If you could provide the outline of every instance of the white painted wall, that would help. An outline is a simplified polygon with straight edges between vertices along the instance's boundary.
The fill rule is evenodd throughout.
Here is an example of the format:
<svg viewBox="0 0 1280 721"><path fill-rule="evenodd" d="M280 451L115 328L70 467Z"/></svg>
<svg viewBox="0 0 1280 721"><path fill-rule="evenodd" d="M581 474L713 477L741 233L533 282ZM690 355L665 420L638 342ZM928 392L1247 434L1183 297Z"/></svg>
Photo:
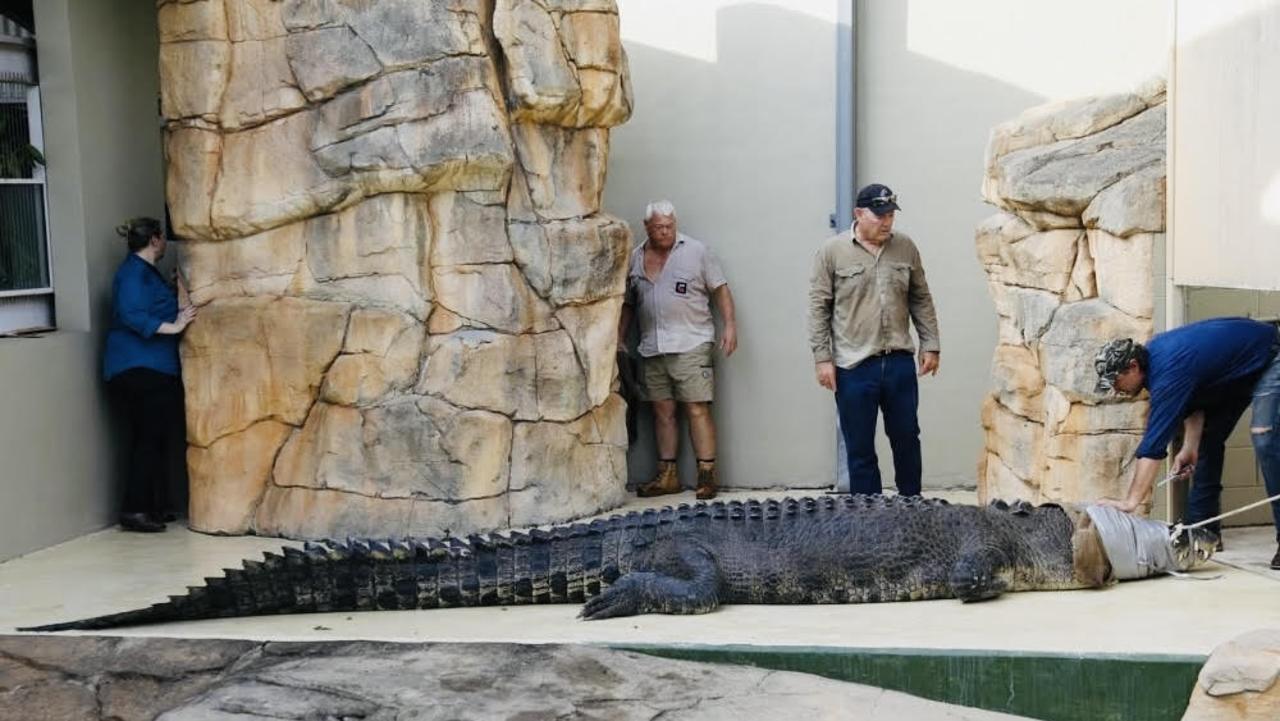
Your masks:
<svg viewBox="0 0 1280 721"><path fill-rule="evenodd" d="M116 458L100 375L100 355L112 276L126 249L112 230L124 218L144 214L159 217L163 212L162 167L156 103L158 92L155 4L150 0L41 0L35 3L38 57L44 113L50 220L58 331L41 338L0 339L0 499L0 560L66 540L112 523L116 512Z"/></svg>
<svg viewBox="0 0 1280 721"><path fill-rule="evenodd" d="M614 133L606 207L631 222L639 242L643 237L638 217L647 199L669 197L679 207L683 230L708 242L721 255L739 306L740 353L720 365L717 409L724 480L731 486L828 485L834 473L834 410L831 398L814 384L804 328L806 281L813 251L828 234L827 217L834 210L836 25L840 7L836 0L618 0L637 98L634 118ZM885 181L900 193L904 209L898 222L920 245L941 319L944 352L941 376L923 381L921 415L927 487L973 484L981 442L979 403L987 389L996 318L973 246L973 228L992 211L979 197L984 152L990 127L1046 100L1129 89L1164 66L1168 53L1168 0L965 0L857 0L858 182ZM632 455L633 478L652 471L652 450L645 437ZM892 483L887 446L881 444L886 483Z"/></svg>
<svg viewBox="0 0 1280 721"><path fill-rule="evenodd" d="M1129 90L1167 65L1170 25L1168 0L1039 0L908 0L901 2L858 0L858 174L860 182L883 181L899 192L903 209L897 221L919 244L939 311L943 348L942 373L922 382L921 419L926 481L935 484L971 483L982 442L979 413L981 399L989 387L989 367L996 340L995 313L972 242L976 225L994 211L980 197L983 158L990 128L1032 106L1051 100Z"/></svg>
<svg viewBox="0 0 1280 721"><path fill-rule="evenodd" d="M836 5L828 0L745 2L733 0L619 0L623 40L630 60L637 109L630 123L614 131L605 208L631 222L637 243L644 239L640 217L648 200L668 197L677 207L681 230L709 244L721 259L737 302L740 347L734 356L719 363L715 412L721 439L719 456L722 482L733 486L816 485L829 483L833 472L834 414L829 397L814 384L805 328L807 277L813 250L827 234L828 215L834 210L835 157ZM653 471L652 447L647 434L632 455L633 478L645 477Z"/></svg>
<svg viewBox="0 0 1280 721"><path fill-rule="evenodd" d="M1176 19L1176 70L1173 97L1173 218L1173 278L1178 285L1280 290L1280 145L1280 92L1280 0L1216 0L1212 3L1178 0Z"/></svg>

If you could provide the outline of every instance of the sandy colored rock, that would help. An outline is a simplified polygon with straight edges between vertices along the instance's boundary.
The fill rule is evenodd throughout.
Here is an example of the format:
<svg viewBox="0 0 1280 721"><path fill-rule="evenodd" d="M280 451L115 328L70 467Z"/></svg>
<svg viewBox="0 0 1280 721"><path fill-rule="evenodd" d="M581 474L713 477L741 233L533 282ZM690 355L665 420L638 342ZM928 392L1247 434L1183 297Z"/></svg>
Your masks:
<svg viewBox="0 0 1280 721"><path fill-rule="evenodd" d="M1084 238L1084 234L1077 230L1055 230L1032 234L1013 242L1000 245L1000 258L1005 269L996 276L1003 284L1042 289L1059 295L1067 289L1077 257L1077 246Z"/></svg>
<svg viewBox="0 0 1280 721"><path fill-rule="evenodd" d="M993 282L989 284L998 316L1009 320L1014 328L1018 329L1019 338L1007 340L1002 336L1001 343L1020 343L1030 344L1038 341L1051 325L1061 305L1061 297L1056 293L1036 289Z"/></svg>
<svg viewBox="0 0 1280 721"><path fill-rule="evenodd" d="M223 147L222 137L217 133L195 128L178 127L168 132L165 145L169 172L166 177L166 189L173 232L180 237L192 239L213 239L215 235L211 217L212 197L218 176Z"/></svg>
<svg viewBox="0 0 1280 721"><path fill-rule="evenodd" d="M494 31L507 59L507 70L510 92L515 105L523 111L521 118L537 122L549 121L577 104L581 92L554 20L544 5L534 0L496 0L494 16Z"/></svg>
<svg viewBox="0 0 1280 721"><path fill-rule="evenodd" d="M251 531L254 514L270 480L273 460L293 430L291 426L275 421L262 421L238 433L222 437L207 448L192 446L187 449L191 483L188 525L194 530L207 533L239 535Z"/></svg>
<svg viewBox="0 0 1280 721"><path fill-rule="evenodd" d="M350 319L342 353L337 357L327 373L321 395L325 401L345 405L367 405L395 391L409 390L416 380L425 337L425 327L410 315L371 308L355 309Z"/></svg>
<svg viewBox="0 0 1280 721"><path fill-rule="evenodd" d="M160 46L160 81L162 89L162 113L169 118L217 118L228 82L231 63L231 49L227 42L219 40L200 40L183 42L165 43Z"/></svg>
<svg viewBox="0 0 1280 721"><path fill-rule="evenodd" d="M256 532L261 535L272 535L290 538L324 538L334 535L334 529L341 529L341 535L372 537L438 536L446 532L467 533L504 527L508 524L508 503L506 497L457 502L374 498L340 491L273 486L268 489L255 521Z"/></svg>
<svg viewBox="0 0 1280 721"><path fill-rule="evenodd" d="M1048 436L1044 444L1046 462L1040 485L1040 499L1045 502L1068 502L1091 501L1101 497L1121 498L1127 491L1134 455L1141 438L1139 433L1112 432L1108 433L1091 432L1087 434L1060 434Z"/></svg>
<svg viewBox="0 0 1280 721"><path fill-rule="evenodd" d="M989 188L984 196L1002 207L1042 210L1063 216L1079 216L1099 192L1128 176L1162 162L1165 154L1165 107L1157 106L1100 132L1081 138L1015 151L1000 157L988 172Z"/></svg>
<svg viewBox="0 0 1280 721"><path fill-rule="evenodd" d="M336 356L342 344L349 308L344 305L289 298L221 299L202 308L199 320L187 330L181 347L188 419L188 439L194 445L207 447L217 439L242 430L259 421L271 419L299 427L316 398L326 370Z"/></svg>
<svg viewBox="0 0 1280 721"><path fill-rule="evenodd" d="M518 220L532 217L541 220L563 220L591 215L599 210L608 153L607 132L594 128L572 130L543 125L520 123L512 127L518 158L518 179L513 179L512 202L516 207L511 210L512 217Z"/></svg>
<svg viewBox="0 0 1280 721"><path fill-rule="evenodd" d="M589 405L595 407L607 401L617 370L617 338L616 325L611 325L619 316L622 303L620 296L593 304L582 306L565 306L556 312L556 317L574 345L575 353L586 374L586 391Z"/></svg>
<svg viewBox="0 0 1280 721"><path fill-rule="evenodd" d="M185 243L182 247L179 262L193 302L200 306L221 298L241 296L282 296L294 283L304 258L306 244L303 224L296 223L236 240Z"/></svg>
<svg viewBox="0 0 1280 721"><path fill-rule="evenodd" d="M510 523L512 498L523 497L522 519L539 523L538 493L556 512L616 504L625 479L625 426L614 395L616 326L631 240L627 224L599 212L608 154L608 128L629 118L633 101L614 0L385 1L163 0L158 3L170 214L174 231L188 241L178 248L178 262L201 314L183 342L194 477L192 503L207 531L301 536L398 535L498 528ZM515 423L594 424L594 433L569 433L562 457L578 459L567 474L544 469L558 490L510 486Z"/></svg>
<svg viewBox="0 0 1280 721"><path fill-rule="evenodd" d="M504 415L460 409L437 399L402 396L364 410L322 403L316 406L302 431L289 440L281 452L274 471L274 485L339 491L375 499L422 499L453 502L499 497L507 490L508 461L511 445L511 423Z"/></svg>
<svg viewBox="0 0 1280 721"><path fill-rule="evenodd" d="M1166 173L1164 163L1160 162L1131 175L1099 193L1085 210L1082 218L1086 227L1099 229L1119 238L1127 238L1136 233L1162 232L1165 227L1166 195Z"/></svg>
<svg viewBox="0 0 1280 721"><path fill-rule="evenodd" d="M305 284L308 296L355 301L360 296L367 303L383 303L399 308L420 318L426 318L430 296L424 275L426 258L430 255L432 228L425 196L396 193L376 196L362 201L345 210L307 220L304 229L309 278ZM338 289L350 286L341 281L351 281L364 287L362 293L341 293ZM410 292L407 296L402 291L406 286Z"/></svg>
<svg viewBox="0 0 1280 721"><path fill-rule="evenodd" d="M1051 144L1058 141L1081 138L1108 128L1147 109L1149 104L1135 92L1051 102L1032 108L1017 117L993 128L987 149L988 167L996 160L1014 151ZM994 198L987 199L995 203Z"/></svg>
<svg viewBox="0 0 1280 721"><path fill-rule="evenodd" d="M992 364L993 391L983 408L985 447L978 465L980 498L1008 496L1038 501L1079 502L1122 493L1132 455L1145 423L1147 403L1097 395L1093 359L1101 345L1114 338L1149 339L1153 329L1152 248L1164 226L1165 116L1163 83L1153 82L1132 93L1052 103L1032 109L992 130L982 194L1001 211L981 222L975 235L976 254L987 275L997 317L998 344Z"/></svg>
<svg viewBox="0 0 1280 721"><path fill-rule="evenodd" d="M287 36L286 49L288 60L301 89L309 100L316 101L331 97L338 91L374 76L382 69L371 48L348 26L318 28L301 32L292 32Z"/></svg>
<svg viewBox="0 0 1280 721"><path fill-rule="evenodd" d="M1044 431L1043 426L1013 412L990 397L982 407L982 424L988 436L988 448L992 447L992 436L999 439L1000 458L1013 474L1022 479L1032 480L1040 477L1044 467Z"/></svg>
<svg viewBox="0 0 1280 721"><path fill-rule="evenodd" d="M470 321L472 325L491 328L510 333L540 333L558 328L550 305L535 293L515 266L510 264L482 264L478 265L436 267L433 271L433 284L436 290L436 301L453 313Z"/></svg>
<svg viewBox="0 0 1280 721"><path fill-rule="evenodd" d="M1070 434L1085 434L1101 432L1109 432L1142 433L1145 428L1149 403L1145 400L1130 401L1124 400L1097 405L1080 403L1072 404L1051 429L1053 433Z"/></svg>
<svg viewBox="0 0 1280 721"><path fill-rule="evenodd" d="M570 423L516 423L512 448L511 489L511 523L515 526L527 525L537 518L551 514L552 522L578 518L620 505L626 494L625 483L598 483L601 478L625 478L626 456L625 404L615 395L594 413Z"/></svg>
<svg viewBox="0 0 1280 721"><path fill-rule="evenodd" d="M622 63L623 46L621 42L618 16L612 13L590 12L574 12L562 16L559 31L570 61L580 70L589 68L617 73Z"/></svg>
<svg viewBox="0 0 1280 721"><path fill-rule="evenodd" d="M1130 316L1147 319L1152 318L1154 310L1152 271L1154 235L1148 233L1136 234L1126 238L1119 238L1101 230L1089 230L1088 237L1090 254L1093 259L1098 296Z"/></svg>
<svg viewBox="0 0 1280 721"><path fill-rule="evenodd" d="M288 63L284 38L277 37L264 40L249 40L231 43L230 78L221 106L220 122L223 127L232 130L259 124L305 107L306 99L299 89L291 67Z"/></svg>
<svg viewBox="0 0 1280 721"><path fill-rule="evenodd" d="M474 194L446 192L432 196L430 210L433 221L435 242L432 248L431 266L446 266L489 263L507 263L513 260L512 247L506 233L506 209L504 205L489 205L479 202Z"/></svg>
<svg viewBox="0 0 1280 721"><path fill-rule="evenodd" d="M313 112L299 112L251 129L225 135L217 186L213 196L212 219L216 232L222 237L243 236L317 214L334 207L351 193L346 184L327 175L310 153L308 143L314 124Z"/></svg>
<svg viewBox="0 0 1280 721"><path fill-rule="evenodd" d="M287 31L284 24L283 12L287 4L276 0L224 0L226 7L228 37L234 42L241 42L249 40L263 40L284 37Z"/></svg>
<svg viewBox="0 0 1280 721"><path fill-rule="evenodd" d="M1043 376L1040 372L1037 356L1023 345L999 345L996 350L992 366L992 375L997 401L1019 415L1037 422L1044 422L1044 410L1041 395L1045 385Z"/></svg>
<svg viewBox="0 0 1280 721"><path fill-rule="evenodd" d="M534 420L538 419L538 400L536 386L536 353L533 338L479 330L464 330L452 334L432 337L427 362L417 392L440 396L456 406L489 410L519 419Z"/></svg>
<svg viewBox="0 0 1280 721"><path fill-rule="evenodd" d="M199 0L195 2L171 2L160 6L157 10L161 43L202 40L228 40L227 10L223 0Z"/></svg>
<svg viewBox="0 0 1280 721"><path fill-rule="evenodd" d="M587 396L586 377L572 341L564 330L534 335L537 370L536 390L538 402L538 418L554 421L568 421L580 417L591 407Z"/></svg>
<svg viewBox="0 0 1280 721"><path fill-rule="evenodd" d="M1072 271L1070 282L1064 298L1068 303L1097 297L1098 293L1094 261L1087 242L1077 243L1077 256Z"/></svg>
<svg viewBox="0 0 1280 721"><path fill-rule="evenodd" d="M1280 638L1279 629L1259 629L1232 639L1215 648L1200 673L1182 721L1243 721L1255 719L1270 719L1280 717Z"/></svg>
<svg viewBox="0 0 1280 721"><path fill-rule="evenodd" d="M1037 486L1020 477L1007 467L1000 457L993 453L989 453L982 464L980 464L979 503L985 504L995 500L1002 500L1009 502L1016 500L1023 500L1034 503L1039 502L1039 490Z"/></svg>
<svg viewBox="0 0 1280 721"><path fill-rule="evenodd" d="M482 0L452 0L448 2L423 2L419 0L379 0L371 3L345 3L346 21L361 40L367 44L385 71L412 66L450 56L467 54L481 56L486 53L479 19L485 11Z"/></svg>
<svg viewBox="0 0 1280 721"><path fill-rule="evenodd" d="M516 260L525 276L538 294L559 305L586 303L621 294L625 288L630 239L629 229L623 221L608 215L596 215L589 218L541 223L511 223L510 240Z"/></svg>

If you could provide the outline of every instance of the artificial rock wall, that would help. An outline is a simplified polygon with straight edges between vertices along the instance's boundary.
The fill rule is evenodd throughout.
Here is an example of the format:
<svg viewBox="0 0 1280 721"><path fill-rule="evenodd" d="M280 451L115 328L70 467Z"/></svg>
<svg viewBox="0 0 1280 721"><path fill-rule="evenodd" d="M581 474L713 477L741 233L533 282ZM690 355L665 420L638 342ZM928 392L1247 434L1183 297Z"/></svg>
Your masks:
<svg viewBox="0 0 1280 721"><path fill-rule="evenodd" d="M978 472L979 499L1018 498L1036 502L1093 500L1101 496L1119 497L1127 487L1129 468L1145 423L1147 402L1095 395L1094 354L1109 338L1128 336L1144 342L1153 332L1153 250L1163 245L1165 223L1165 98L1163 82L1155 81L1134 93L1064 102L1037 107L992 130L982 194L1001 211L979 225L976 237L978 256L987 274L998 317L999 339L992 366L993 390L983 405L982 418L986 441Z"/></svg>
<svg viewBox="0 0 1280 721"><path fill-rule="evenodd" d="M615 0L162 0L158 3L168 199L173 230L184 239L179 260L200 314L182 342L188 422L191 527L201 531L310 537L354 535L401 536L561 521L621 504L626 476L624 404L614 391L616 328L631 237L625 223L600 212L610 128L628 119L632 104Z"/></svg>

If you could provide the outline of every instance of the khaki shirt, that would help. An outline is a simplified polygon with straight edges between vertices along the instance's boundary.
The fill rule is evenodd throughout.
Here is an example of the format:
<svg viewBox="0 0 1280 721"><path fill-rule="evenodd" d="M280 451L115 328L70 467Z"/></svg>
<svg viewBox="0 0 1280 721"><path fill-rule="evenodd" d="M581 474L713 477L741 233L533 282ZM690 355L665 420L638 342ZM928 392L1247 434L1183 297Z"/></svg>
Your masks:
<svg viewBox="0 0 1280 721"><path fill-rule="evenodd" d="M677 239L659 276L652 283L645 274L644 261L645 243L634 249L630 260L625 303L635 309L640 333L638 352L644 357L687 352L706 342L715 341L715 331L709 300L710 293L727 282L717 259L703 243L678 232Z"/></svg>
<svg viewBox="0 0 1280 721"><path fill-rule="evenodd" d="M825 241L815 256L809 294L809 338L815 363L832 361L841 368L851 368L869 357L896 350L915 351L907 326L909 317L914 322L922 351L940 351L937 317L917 247L907 235L895 231L882 247L878 257L854 239L850 230Z"/></svg>

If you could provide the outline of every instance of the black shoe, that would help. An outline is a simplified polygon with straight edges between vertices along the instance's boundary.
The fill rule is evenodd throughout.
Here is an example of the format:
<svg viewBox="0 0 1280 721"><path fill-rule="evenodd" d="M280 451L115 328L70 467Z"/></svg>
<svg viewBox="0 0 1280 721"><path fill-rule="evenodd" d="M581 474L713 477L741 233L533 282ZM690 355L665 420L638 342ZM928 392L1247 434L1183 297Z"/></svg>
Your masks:
<svg viewBox="0 0 1280 721"><path fill-rule="evenodd" d="M148 513L147 516L149 520L165 524L177 521L178 516L175 512L169 511L159 513Z"/></svg>
<svg viewBox="0 0 1280 721"><path fill-rule="evenodd" d="M1273 557L1270 563L1270 568L1274 570L1280 570L1280 547L1277 551Z"/></svg>
<svg viewBox="0 0 1280 721"><path fill-rule="evenodd" d="M146 533L155 533L162 532L166 530L165 524L151 519L145 513L127 513L121 515L119 520L122 530L133 532Z"/></svg>

